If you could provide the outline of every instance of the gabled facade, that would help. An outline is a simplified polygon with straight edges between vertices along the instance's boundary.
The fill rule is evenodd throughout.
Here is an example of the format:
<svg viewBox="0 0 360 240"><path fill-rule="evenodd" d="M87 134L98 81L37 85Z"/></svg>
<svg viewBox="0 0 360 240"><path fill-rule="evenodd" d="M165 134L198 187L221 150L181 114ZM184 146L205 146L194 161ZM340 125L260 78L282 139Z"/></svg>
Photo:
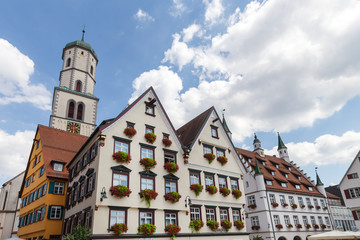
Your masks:
<svg viewBox="0 0 360 240"><path fill-rule="evenodd" d="M278 140L279 145L278 152L283 158L272 156L259 154L259 149L261 149L261 141L255 137L254 144L254 151L250 151L238 148L237 150L244 164L247 166L248 172L244 177L246 199L247 203L246 210L247 231L251 233L250 237L259 236L266 238L285 240L284 239L304 240L307 236L333 229L328 209L324 187L319 178L317 184L310 180L305 173L297 167L295 163L289 160L289 156L285 145L279 135Z"/></svg>
<svg viewBox="0 0 360 240"><path fill-rule="evenodd" d="M360 229L360 177L359 179L360 171L360 153L359 151L355 158L346 172L339 185L341 191L342 197L345 203L346 207L350 208L354 217L357 229Z"/></svg>
<svg viewBox="0 0 360 240"><path fill-rule="evenodd" d="M59 239L61 233L64 205L65 207L65 195L68 177L68 173L65 166L72 158L86 140L87 137L40 125L38 126L22 183L19 195L21 199L21 206L19 214L19 223L18 236L23 239L33 240L50 239Z"/></svg>
<svg viewBox="0 0 360 240"><path fill-rule="evenodd" d="M186 156L187 166L187 172L183 176L186 180L185 188L193 190L188 195L191 202L190 207L190 215L187 220L201 220L204 224L197 236L209 239L248 239L248 235L244 222L244 211L245 199L243 195L236 195L236 193L243 193L243 177L245 170L230 139L231 133L227 126L225 121L222 122L214 107L210 108L177 130L177 133L183 144ZM227 230L224 226L227 221L231 223L231 227ZM217 223L219 227L213 230L211 224ZM199 185L202 185L202 191L196 194Z"/></svg>
<svg viewBox="0 0 360 240"><path fill-rule="evenodd" d="M24 171L19 174L13 178L3 184L0 191L0 239L15 237L17 234L18 219L20 202L19 199L19 193L21 185L23 181L24 175Z"/></svg>

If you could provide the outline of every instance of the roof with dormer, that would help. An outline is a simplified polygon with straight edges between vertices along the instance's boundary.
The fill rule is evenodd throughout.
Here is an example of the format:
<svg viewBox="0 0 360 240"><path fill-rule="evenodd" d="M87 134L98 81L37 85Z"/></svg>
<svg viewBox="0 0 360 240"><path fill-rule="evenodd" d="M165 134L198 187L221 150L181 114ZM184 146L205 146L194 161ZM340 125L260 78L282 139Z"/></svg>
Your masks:
<svg viewBox="0 0 360 240"><path fill-rule="evenodd" d="M236 148L238 152L255 173L259 172L259 168L262 173L265 181L271 181L273 185L268 185L264 183L267 190L290 193L295 193L307 195L319 196L319 197L323 196L317 189L314 185L297 167L281 158L275 156L265 155L262 157L255 152L250 151L244 149ZM281 186L281 183L287 183L287 188ZM296 185L300 185L300 189L296 189ZM309 190L310 186L314 191Z"/></svg>

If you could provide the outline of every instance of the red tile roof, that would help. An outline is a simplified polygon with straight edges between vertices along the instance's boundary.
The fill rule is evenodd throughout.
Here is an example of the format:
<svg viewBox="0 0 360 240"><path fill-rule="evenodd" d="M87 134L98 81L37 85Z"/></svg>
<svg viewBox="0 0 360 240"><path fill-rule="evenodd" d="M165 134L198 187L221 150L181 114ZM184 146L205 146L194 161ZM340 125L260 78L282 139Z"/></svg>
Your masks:
<svg viewBox="0 0 360 240"><path fill-rule="evenodd" d="M333 194L326 191L326 194L328 198L334 199L341 200L341 197L338 196Z"/></svg>
<svg viewBox="0 0 360 240"><path fill-rule="evenodd" d="M284 159L273 156L267 155L264 157L259 156L257 153L243 149L237 148L238 153L244 158L253 169L255 168L256 160L259 162L259 167L260 167L264 177L264 179L272 181L273 185L271 186L265 184L266 188L273 191L295 193L309 195L319 196L323 196L309 180L290 163L286 162ZM288 188L281 187L281 182L286 183ZM301 185L301 189L296 189L295 184ZM307 186L312 186L314 191L308 190ZM301 180L298 180L298 176L301 176ZM274 173L274 177L271 173L272 170ZM288 178L285 177L285 174L288 174ZM265 162L265 166L261 163ZM278 168L274 167L278 164ZM291 171L287 168L290 167ZM251 159L251 162L248 160Z"/></svg>

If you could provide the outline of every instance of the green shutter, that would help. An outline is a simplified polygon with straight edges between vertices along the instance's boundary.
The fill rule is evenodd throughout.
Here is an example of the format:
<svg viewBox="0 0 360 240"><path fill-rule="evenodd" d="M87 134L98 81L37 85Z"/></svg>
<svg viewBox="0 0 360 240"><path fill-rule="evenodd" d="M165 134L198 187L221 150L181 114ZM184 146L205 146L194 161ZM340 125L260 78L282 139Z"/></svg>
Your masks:
<svg viewBox="0 0 360 240"><path fill-rule="evenodd" d="M60 219L64 218L63 217L64 207L62 205L60 215Z"/></svg>
<svg viewBox="0 0 360 240"><path fill-rule="evenodd" d="M48 211L47 218L50 219L51 214L51 210L52 206L51 205L48 207Z"/></svg>
<svg viewBox="0 0 360 240"><path fill-rule="evenodd" d="M53 193L54 191L54 182L50 182L49 185L49 193Z"/></svg>
<svg viewBox="0 0 360 240"><path fill-rule="evenodd" d="M95 181L96 177L96 173L94 173L93 176L92 182L93 180L92 185L92 191L95 190L95 185L96 179Z"/></svg>

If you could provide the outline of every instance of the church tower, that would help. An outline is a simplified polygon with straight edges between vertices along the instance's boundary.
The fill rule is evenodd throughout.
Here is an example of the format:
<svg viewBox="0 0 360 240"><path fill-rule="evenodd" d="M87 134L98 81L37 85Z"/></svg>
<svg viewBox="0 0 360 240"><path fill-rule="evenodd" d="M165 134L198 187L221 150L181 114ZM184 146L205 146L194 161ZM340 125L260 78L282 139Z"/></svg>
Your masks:
<svg viewBox="0 0 360 240"><path fill-rule="evenodd" d="M254 135L254 139L253 144L254 148L253 152L255 152L262 157L265 157L263 148L261 146L261 142L257 137L255 133Z"/></svg>
<svg viewBox="0 0 360 240"><path fill-rule="evenodd" d="M94 96L95 79L96 73L96 68L98 61L97 55L93 49L88 43L84 42L84 35L85 31L83 30L82 39L68 43L63 50L62 56L63 62L62 68L59 79L60 83L59 86L54 88L52 108L52 113L50 117L49 126L55 128L87 136L90 136L96 127L97 107L99 99Z"/></svg>

